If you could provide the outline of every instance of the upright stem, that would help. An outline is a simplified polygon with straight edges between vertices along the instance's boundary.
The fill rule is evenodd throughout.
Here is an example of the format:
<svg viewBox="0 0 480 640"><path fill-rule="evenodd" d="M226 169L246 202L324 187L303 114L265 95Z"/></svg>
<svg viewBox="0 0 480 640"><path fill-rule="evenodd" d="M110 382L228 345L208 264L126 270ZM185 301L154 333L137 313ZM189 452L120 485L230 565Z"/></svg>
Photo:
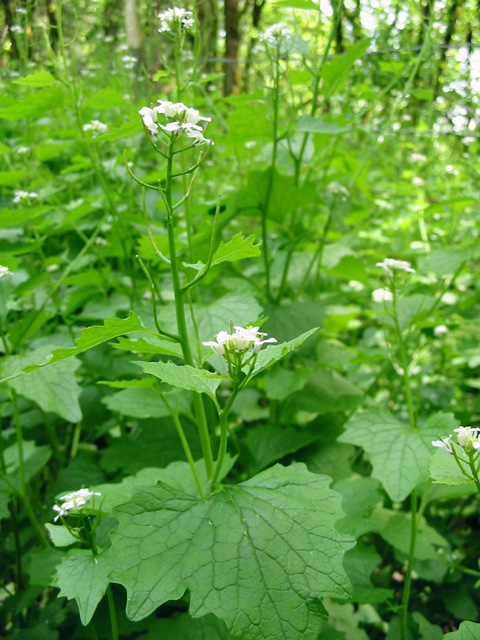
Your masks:
<svg viewBox="0 0 480 640"><path fill-rule="evenodd" d="M270 274L270 262L268 246L267 221L269 206L272 193L277 159L278 145L278 119L279 105L280 55L279 47L277 47L275 62L274 94L273 99L273 141L271 162L266 194L265 201L262 208L262 216L261 220L262 228L262 234L263 252L266 280L266 295L268 301L272 301Z"/></svg>
<svg viewBox="0 0 480 640"><path fill-rule="evenodd" d="M413 565L415 557L415 553L417 530L417 492L415 488L411 495L411 504L410 508L411 516L411 523L410 542L407 569L403 594L402 601L400 623L400 630L401 640L407 640L408 618L408 611L411 589Z"/></svg>
<svg viewBox="0 0 480 640"><path fill-rule="evenodd" d="M173 151L174 137L172 136L168 152L165 197L167 206L166 219L170 257L170 265L174 294L177 325L180 342L185 363L190 366L195 366L190 344L186 323L184 296L181 286L176 251L175 230L172 203L171 188L171 181L173 162ZM210 480L214 472L212 452L208 427L202 398L199 393L192 392L192 398L199 431L200 440L208 478Z"/></svg>
<svg viewBox="0 0 480 640"><path fill-rule="evenodd" d="M408 411L410 428L416 428L416 423L414 407L409 376L408 373L408 361L405 342L398 318L397 306L396 280L395 275L392 278L393 316L397 338L399 343L401 363L403 371L403 375Z"/></svg>
<svg viewBox="0 0 480 640"><path fill-rule="evenodd" d="M111 624L112 634L112 640L119 640L118 626L116 613L114 600L112 590L109 584L106 591L108 601L109 611Z"/></svg>
<svg viewBox="0 0 480 640"><path fill-rule="evenodd" d="M16 432L18 457L18 464L20 491L19 496L32 526L39 541L42 546L48 547L49 545L43 529L38 521L28 498L25 476L24 461L23 434L18 406L18 397L15 389L11 388L10 392L13 409L13 413Z"/></svg>
<svg viewBox="0 0 480 640"><path fill-rule="evenodd" d="M211 480L211 489L215 485L221 470L227 450L228 432L228 417L233 403L242 387L237 383L220 417L220 430L221 430L219 451L213 476Z"/></svg>

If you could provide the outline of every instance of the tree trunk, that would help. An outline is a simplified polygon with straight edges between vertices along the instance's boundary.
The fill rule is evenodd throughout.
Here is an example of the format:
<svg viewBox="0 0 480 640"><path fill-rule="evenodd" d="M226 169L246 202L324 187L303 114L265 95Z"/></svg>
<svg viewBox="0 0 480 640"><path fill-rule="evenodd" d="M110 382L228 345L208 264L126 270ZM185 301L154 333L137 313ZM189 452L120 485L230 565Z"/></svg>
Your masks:
<svg viewBox="0 0 480 640"><path fill-rule="evenodd" d="M8 32L11 44L11 57L17 59L19 58L19 52L16 44L15 35L11 30L10 27L15 24L14 19L14 5L13 0L1 0L4 8L5 20L5 27Z"/></svg>
<svg viewBox="0 0 480 640"><path fill-rule="evenodd" d="M142 58L142 37L138 15L136 0L125 0L125 20L127 44L133 55L139 60Z"/></svg>
<svg viewBox="0 0 480 640"><path fill-rule="evenodd" d="M198 31L200 39L202 56L205 60L204 67L208 73L213 72L215 65L215 60L218 54L217 47L218 25L219 27L217 3L213 0L198 0L196 6L199 25Z"/></svg>
<svg viewBox="0 0 480 640"><path fill-rule="evenodd" d="M105 0L103 8L102 27L104 35L112 38L114 42L118 39L118 33L121 27L122 5L122 0Z"/></svg>
<svg viewBox="0 0 480 640"><path fill-rule="evenodd" d="M257 36L253 35L250 39L245 65L242 90L247 94L249 91L250 75L253 58L254 47L257 42ZM258 32L262 10L265 4L265 0L253 0L252 15L252 25L256 32Z"/></svg>
<svg viewBox="0 0 480 640"><path fill-rule="evenodd" d="M233 93L239 93L239 77L238 54L240 43L240 38L239 21L240 17L239 10L239 0L224 0L225 38L224 87L224 95L227 96Z"/></svg>
<svg viewBox="0 0 480 640"><path fill-rule="evenodd" d="M49 27L48 34L50 45L53 51L58 52L58 45L59 41L58 32L58 25L57 20L56 5L54 0L46 0L46 9L49 23Z"/></svg>

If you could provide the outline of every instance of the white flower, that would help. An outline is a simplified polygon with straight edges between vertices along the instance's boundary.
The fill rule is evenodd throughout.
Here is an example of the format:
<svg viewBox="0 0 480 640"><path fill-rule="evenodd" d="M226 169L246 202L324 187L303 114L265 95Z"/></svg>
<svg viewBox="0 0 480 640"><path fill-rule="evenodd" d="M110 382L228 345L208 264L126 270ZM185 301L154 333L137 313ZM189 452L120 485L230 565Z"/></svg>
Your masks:
<svg viewBox="0 0 480 640"><path fill-rule="evenodd" d="M158 100L159 106L154 108L156 112L163 114L168 118L176 118L180 114L188 110L189 108L181 102L175 103L170 101Z"/></svg>
<svg viewBox="0 0 480 640"><path fill-rule="evenodd" d="M390 290L386 289L377 289L373 291L372 292L372 298L374 302L383 302L390 301L394 298Z"/></svg>
<svg viewBox="0 0 480 640"><path fill-rule="evenodd" d="M17 13L25 15L27 12L26 8L22 7L19 7L14 10L17 12Z"/></svg>
<svg viewBox="0 0 480 640"><path fill-rule="evenodd" d="M278 23L273 25L266 29L261 38L267 45L275 47L280 45L281 43L292 35L292 30L284 23Z"/></svg>
<svg viewBox="0 0 480 640"><path fill-rule="evenodd" d="M30 150L30 148L26 146L19 146L16 150L17 153L21 155L28 153Z"/></svg>
<svg viewBox="0 0 480 640"><path fill-rule="evenodd" d="M15 190L14 193L14 197L11 201L15 204L18 204L24 202L29 202L34 199L38 198L38 194L35 192L30 192L19 190Z"/></svg>
<svg viewBox="0 0 480 640"><path fill-rule="evenodd" d="M179 26L187 31L191 29L195 23L194 19L192 17L192 11L185 10L184 8L174 7L168 9L165 11L158 14L158 18L160 22L160 27L158 31L161 33L165 33L169 32L175 35L176 29Z"/></svg>
<svg viewBox="0 0 480 640"><path fill-rule="evenodd" d="M364 285L361 282L352 280L348 282L348 286L353 290L358 292L363 290L364 289Z"/></svg>
<svg viewBox="0 0 480 640"><path fill-rule="evenodd" d="M131 56L126 55L122 57L122 62L124 63L125 69L132 69L137 61L137 58Z"/></svg>
<svg viewBox="0 0 480 640"><path fill-rule="evenodd" d="M201 120L208 122L211 122L211 118L201 116L198 110L191 108L185 108L186 116L184 122L186 123L195 125Z"/></svg>
<svg viewBox="0 0 480 640"><path fill-rule="evenodd" d="M425 162L427 161L427 157L425 155L417 153L413 153L410 157L410 160L413 162Z"/></svg>
<svg viewBox="0 0 480 640"><path fill-rule="evenodd" d="M442 440L436 440L431 442L432 446L437 447L443 449L449 453L452 454L452 449L449 441L452 437L452 433L447 437L449 438L445 438Z"/></svg>
<svg viewBox="0 0 480 640"><path fill-rule="evenodd" d="M154 136L158 130L157 119L158 121L157 111L148 107L142 107L139 111L139 113L142 118L144 124L150 131Z"/></svg>
<svg viewBox="0 0 480 640"><path fill-rule="evenodd" d="M259 352L263 344L278 342L275 338L264 339L267 334L259 331L259 327L248 326L246 327L234 326L235 331L232 335L224 331L219 332L215 337L215 341L203 342L204 346L211 348L214 353L218 355L225 355L225 351L232 351L243 352L252 347L255 355Z"/></svg>
<svg viewBox="0 0 480 640"><path fill-rule="evenodd" d="M472 443L473 448L478 452L480 452L480 441L477 440Z"/></svg>
<svg viewBox="0 0 480 640"><path fill-rule="evenodd" d="M413 177L412 183L416 186L422 186L424 185L424 181L423 179L419 177L415 177L414 179Z"/></svg>
<svg viewBox="0 0 480 640"><path fill-rule="evenodd" d="M468 136L464 138L462 140L464 144L468 145L472 144L476 142L476 138L474 137Z"/></svg>
<svg viewBox="0 0 480 640"><path fill-rule="evenodd" d="M202 129L196 125L190 125L187 123L182 124L182 128L186 133L186 135L194 140L194 145L202 145L206 144L209 145L213 145L214 143L213 141L204 137Z"/></svg>
<svg viewBox="0 0 480 640"><path fill-rule="evenodd" d="M467 449L471 449L474 442L478 442L478 433L480 430L480 428L473 428L469 426L467 427L461 426L453 431L457 434L457 440L459 445Z"/></svg>
<svg viewBox="0 0 480 640"><path fill-rule="evenodd" d="M440 325L436 327L435 327L433 332L436 337L440 337L447 334L449 330L448 329L445 325Z"/></svg>
<svg viewBox="0 0 480 640"><path fill-rule="evenodd" d="M21 34L25 33L24 32L24 30L22 26L14 24L10 26L10 31L14 33Z"/></svg>
<svg viewBox="0 0 480 640"><path fill-rule="evenodd" d="M7 267L0 265L0 278L4 277L8 275L12 275L11 271Z"/></svg>
<svg viewBox="0 0 480 640"><path fill-rule="evenodd" d="M392 276L394 271L404 271L408 273L415 273L415 271L407 261L402 261L391 258L387 258L382 262L376 263L376 266L384 269L387 275Z"/></svg>
<svg viewBox="0 0 480 640"><path fill-rule="evenodd" d="M61 497L60 500L63 504L59 505L54 505L53 510L57 512L57 516L53 519L55 523L60 517L67 515L69 511L81 511L86 503L90 501L92 497L101 495L100 493L84 488L77 491L69 493Z"/></svg>
<svg viewBox="0 0 480 640"><path fill-rule="evenodd" d="M90 123L84 124L82 128L84 132L91 131L93 138L107 131L108 127L107 125L103 123L98 120L92 120Z"/></svg>

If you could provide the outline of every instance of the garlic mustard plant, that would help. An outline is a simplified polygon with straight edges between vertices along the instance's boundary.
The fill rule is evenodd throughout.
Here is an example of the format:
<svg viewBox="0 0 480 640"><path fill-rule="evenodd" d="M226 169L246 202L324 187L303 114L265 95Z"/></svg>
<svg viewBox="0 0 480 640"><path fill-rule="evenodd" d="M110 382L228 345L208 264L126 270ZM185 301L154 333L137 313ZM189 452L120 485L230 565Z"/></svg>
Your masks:
<svg viewBox="0 0 480 640"><path fill-rule="evenodd" d="M96 496L100 496L100 492L95 492L89 489L83 488L82 489L72 492L66 494L59 499L61 503L60 505L54 505L53 510L57 512L57 514L54 519L54 523L60 518L70 514L70 512L78 512L82 511L86 504L90 502Z"/></svg>

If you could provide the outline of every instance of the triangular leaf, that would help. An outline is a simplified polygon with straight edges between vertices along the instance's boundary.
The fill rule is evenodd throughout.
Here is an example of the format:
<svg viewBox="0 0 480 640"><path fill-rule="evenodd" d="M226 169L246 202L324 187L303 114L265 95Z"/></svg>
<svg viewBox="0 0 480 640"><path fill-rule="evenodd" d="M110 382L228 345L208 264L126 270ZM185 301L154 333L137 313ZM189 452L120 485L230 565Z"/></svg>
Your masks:
<svg viewBox="0 0 480 640"><path fill-rule="evenodd" d="M308 338L318 330L318 326L287 342L273 346L269 346L261 350L258 355L254 370L254 374L259 373L273 364L301 345Z"/></svg>
<svg viewBox="0 0 480 640"><path fill-rule="evenodd" d="M403 501L417 485L427 480L427 472L430 459L434 451L431 441L437 439L438 434L451 432L457 424L452 414L437 413L426 423L417 429L413 429L401 423L390 413L381 409L370 409L362 413L355 413L346 425L346 432L339 437L338 441L362 447L370 458L373 468L372 477L379 479L390 497L394 501Z"/></svg>
<svg viewBox="0 0 480 640"><path fill-rule="evenodd" d="M109 582L109 577L112 566L112 559L109 554L103 553L94 557L90 551L84 550L75 550L65 558L57 568L57 573L55 581L60 590L59 596L63 596L77 601L81 620L85 626L89 623L99 603L103 597Z"/></svg>
<svg viewBox="0 0 480 640"><path fill-rule="evenodd" d="M113 579L127 587L127 615L135 620L145 617L167 600L181 598L188 588L190 595L190 613L195 617L212 613L226 622L232 634L245 640L281 638L288 640L316 640L320 628L327 618L321 597L345 598L349 585L341 563L344 551L353 546L353 539L337 532L332 525L342 514L339 495L328 488L330 477L308 473L304 465L296 464L286 468L278 465L239 485L227 485L203 501L165 485L137 491L131 501L114 510L120 526L112 533L115 568Z"/></svg>
<svg viewBox="0 0 480 640"><path fill-rule="evenodd" d="M460 624L460 628L456 631L445 635L443 639L450 640L477 640L480 636L480 624L473 622L469 621L465 621Z"/></svg>
<svg viewBox="0 0 480 640"><path fill-rule="evenodd" d="M197 369L188 365L178 366L171 362L153 362L153 363L138 361L133 362L140 366L145 372L150 374L175 387L207 394L211 397L215 399L215 393L223 377L202 369Z"/></svg>
<svg viewBox="0 0 480 640"><path fill-rule="evenodd" d="M214 266L223 262L232 261L253 257L258 257L261 253L257 245L254 245L255 237L252 235L245 239L242 233L237 233L230 241L225 244L221 241L217 250L213 256L211 266Z"/></svg>

